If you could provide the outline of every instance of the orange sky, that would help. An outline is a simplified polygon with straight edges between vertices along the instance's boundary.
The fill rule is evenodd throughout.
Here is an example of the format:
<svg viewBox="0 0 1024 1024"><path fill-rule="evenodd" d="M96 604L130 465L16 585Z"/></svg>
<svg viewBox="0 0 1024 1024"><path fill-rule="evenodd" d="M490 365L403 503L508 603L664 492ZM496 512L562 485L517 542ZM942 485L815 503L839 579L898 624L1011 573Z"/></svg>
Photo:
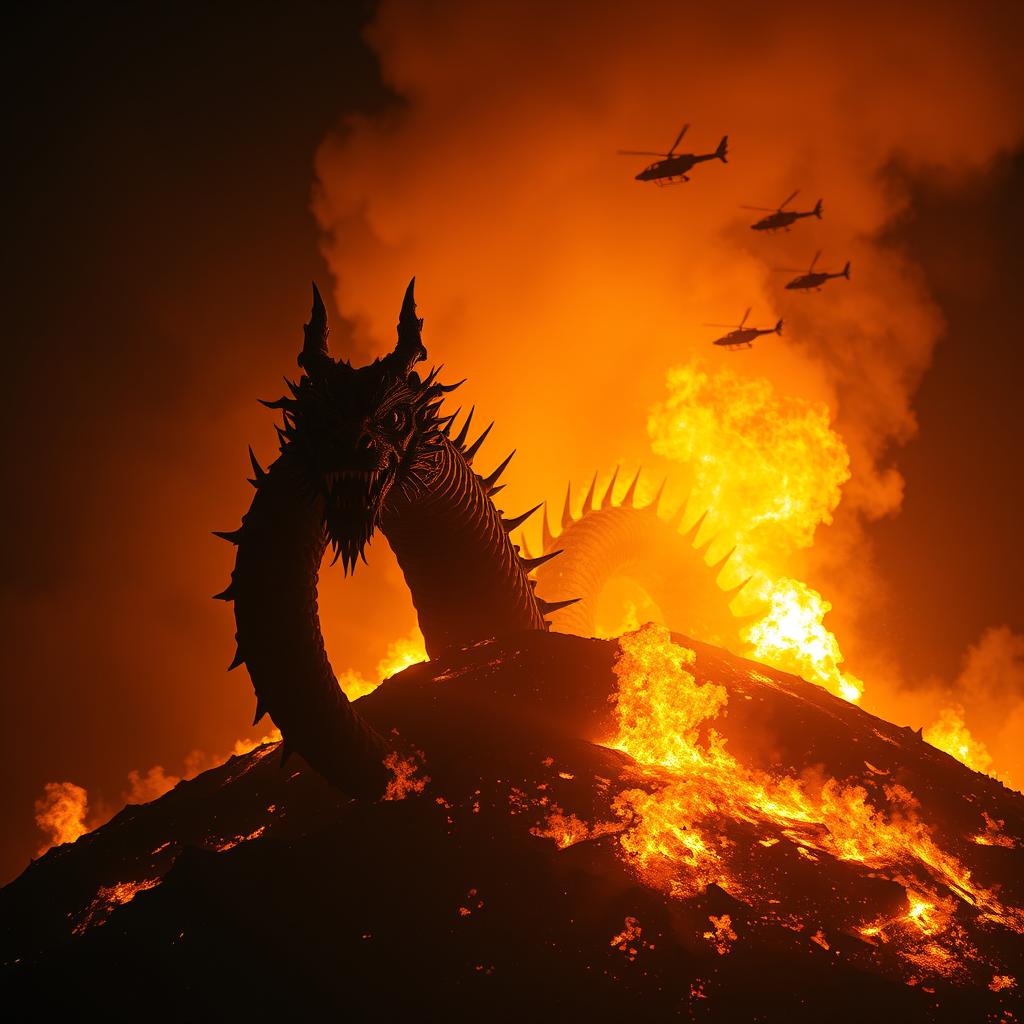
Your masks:
<svg viewBox="0 0 1024 1024"><path fill-rule="evenodd" d="M484 465L518 448L502 503L515 512L617 463L666 471L682 494L688 471L652 454L646 421L670 367L697 359L768 380L780 396L825 404L852 460L834 523L785 568L814 584L836 607L830 619L852 669L880 693L897 681L920 683L937 670L924 651L894 642L890 593L940 556L926 548L900 564L877 564L871 541L904 502L901 478L919 395L954 307L942 305L928 260L949 238L923 249L909 228L924 181L952 196L974 194L1022 139L1021 26L1007 6L747 5L666 14L665 5L448 4L440 6L384 4L364 43L350 14L262 15L251 23L199 12L127 25L102 18L25 28L24 52L49 36L62 79L23 65L15 129L22 157L18 198L4 465L14 498L7 507L3 602L8 846L2 866L8 878L35 848L31 803L49 780L84 784L96 805L120 803L129 772L161 764L180 774L188 751L225 752L246 729L254 703L246 678L222 673L232 653L230 610L207 599L224 585L232 554L207 531L231 527L249 502L245 445L273 458L272 416L254 401L279 395L281 374L292 374L312 276L333 292L334 345L365 359L389 346L403 286L415 272L428 350L493 428ZM393 559L379 540L353 581L324 573L325 631L335 666L372 674L387 646L413 625L412 607ZM1018 694L1014 637L1024 629L1019 604L972 626L940 671L976 690L980 664L1003 674ZM690 184L662 190L631 180L644 161L614 151L666 147L684 120L692 124L684 148L707 152L728 131L731 162L697 167ZM947 282L994 278L999 208L989 224L955 223ZM773 205L797 187L800 204L824 197L825 217L777 238L754 237L740 204ZM758 323L786 316L786 334L739 355L710 350L704 322L737 319L748 305ZM829 267L853 261L853 279L811 296L785 295L773 266L801 266L820 248ZM969 500L922 476L918 492L959 507ZM927 537L931 515L925 507L908 533ZM982 629L1006 624L1010 636L982 643ZM984 391L961 399L984 413Z"/></svg>

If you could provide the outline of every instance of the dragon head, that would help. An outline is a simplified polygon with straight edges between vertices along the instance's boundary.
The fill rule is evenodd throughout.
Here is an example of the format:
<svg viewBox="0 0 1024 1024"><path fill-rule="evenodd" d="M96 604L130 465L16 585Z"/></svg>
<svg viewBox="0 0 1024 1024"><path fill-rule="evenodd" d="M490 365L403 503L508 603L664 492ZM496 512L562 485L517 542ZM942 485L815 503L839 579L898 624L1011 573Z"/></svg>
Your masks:
<svg viewBox="0 0 1024 1024"><path fill-rule="evenodd" d="M346 572L353 570L379 523L387 502L401 494L409 495L421 484L433 461L446 420L437 418L444 393L455 389L435 382L437 369L422 380L412 367L427 356L421 340L422 319L416 316L413 279L407 289L399 318L397 343L391 354L358 368L329 356L326 308L314 284L312 310L298 362L304 373L297 384L287 381L292 396L263 404L283 410L284 427L278 428L282 453L294 456L310 491L323 497L326 535Z"/></svg>

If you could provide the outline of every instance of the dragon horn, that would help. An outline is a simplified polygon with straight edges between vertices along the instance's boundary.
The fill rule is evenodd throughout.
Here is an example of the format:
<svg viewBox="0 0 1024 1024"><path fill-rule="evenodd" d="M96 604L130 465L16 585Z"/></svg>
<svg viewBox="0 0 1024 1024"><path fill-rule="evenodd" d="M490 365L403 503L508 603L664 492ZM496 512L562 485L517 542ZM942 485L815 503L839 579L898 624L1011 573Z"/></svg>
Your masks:
<svg viewBox="0 0 1024 1024"><path fill-rule="evenodd" d="M313 298L310 320L304 327L304 346L297 360L300 367L310 373L317 364L329 358L327 341L329 332L326 309L318 289L314 281L312 286Z"/></svg>
<svg viewBox="0 0 1024 1024"><path fill-rule="evenodd" d="M416 317L416 306L414 294L415 278L413 276L406 290L398 322L398 340L391 356L400 366L405 373L409 373L417 362L426 359L426 351L421 340L422 318Z"/></svg>

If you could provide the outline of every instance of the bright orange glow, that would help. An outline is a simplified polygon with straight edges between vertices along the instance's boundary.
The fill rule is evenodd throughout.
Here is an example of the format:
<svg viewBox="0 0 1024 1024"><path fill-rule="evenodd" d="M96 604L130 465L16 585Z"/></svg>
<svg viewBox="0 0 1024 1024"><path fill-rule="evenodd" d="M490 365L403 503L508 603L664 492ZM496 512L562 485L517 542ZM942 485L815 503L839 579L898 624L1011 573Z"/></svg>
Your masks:
<svg viewBox="0 0 1024 1024"><path fill-rule="evenodd" d="M703 937L710 942L719 955L725 955L730 951L737 938L737 934L732 927L731 915L724 914L720 916L710 916L709 920L712 926L712 930L703 933Z"/></svg>
<svg viewBox="0 0 1024 1024"><path fill-rule="evenodd" d="M409 634L390 643L385 654L378 663L376 670L377 679L373 682L354 670L346 670L339 678L339 684L350 700L355 700L375 690L384 680L413 665L428 660L422 635L416 627Z"/></svg>
<svg viewBox="0 0 1024 1024"><path fill-rule="evenodd" d="M39 856L52 846L73 842L89 830L85 820L88 814L88 795L85 789L71 782L52 782L46 784L43 797L35 802L35 819L38 826L47 836L49 841L39 850Z"/></svg>
<svg viewBox="0 0 1024 1024"><path fill-rule="evenodd" d="M914 795L898 784L883 785L888 810L874 806L865 787L828 778L816 784L784 774L771 774L745 766L728 752L725 740L710 725L728 706L728 694L722 686L698 683L693 674L694 653L671 642L667 630L650 624L620 640L621 654L616 665L618 731L613 744L639 761L636 786L618 794L612 806L626 825L619 839L621 854L646 883L676 898L696 895L713 883L756 908L769 898L748 868L736 867L726 827L743 822L771 838L789 840L811 864L828 857L857 865L906 887L909 908L901 918L863 923L862 935L896 943L907 958L943 972L969 944L952 916L958 904L968 905L984 920L1024 934L1024 910L1003 905L996 891L979 884L955 854L941 847L920 817ZM723 941L717 929L713 941Z"/></svg>
<svg viewBox="0 0 1024 1024"><path fill-rule="evenodd" d="M965 711L962 705L954 705L942 709L937 720L922 731L924 739L939 749L948 753L976 771L992 774L993 760L984 743L973 737L964 720Z"/></svg>
<svg viewBox="0 0 1024 1024"><path fill-rule="evenodd" d="M647 423L654 452L691 467L694 486L688 503L693 515L708 512L704 533L722 549L737 547L727 570L736 582L750 579L735 603L739 609L759 617L742 632L752 657L825 686L847 700L858 700L863 688L859 680L840 669L843 658L836 637L822 623L832 606L810 587L778 572L794 552L812 546L818 525L830 523L851 470L848 449L833 428L827 406L780 395L766 378L742 376L726 368L713 372L696 362L672 368L667 375L668 397L654 407Z"/></svg>
<svg viewBox="0 0 1024 1024"><path fill-rule="evenodd" d="M163 879L157 877L136 881L124 882L108 887L101 887L94 898L75 923L72 929L74 935L82 935L88 928L105 924L108 917L117 907L132 901L140 892L157 887Z"/></svg>
<svg viewBox="0 0 1024 1024"><path fill-rule="evenodd" d="M392 773L392 777L387 784L383 799L387 801L402 800L411 795L422 793L430 779L429 776L419 774L423 755L403 758L397 753L393 752L384 759L384 764Z"/></svg>
<svg viewBox="0 0 1024 1024"><path fill-rule="evenodd" d="M1015 848L1017 844L1014 839L1003 832L1005 825L1004 820L994 820L988 813L983 812L982 816L985 823L984 831L971 837L973 842L979 845L990 846L997 846L1007 848Z"/></svg>

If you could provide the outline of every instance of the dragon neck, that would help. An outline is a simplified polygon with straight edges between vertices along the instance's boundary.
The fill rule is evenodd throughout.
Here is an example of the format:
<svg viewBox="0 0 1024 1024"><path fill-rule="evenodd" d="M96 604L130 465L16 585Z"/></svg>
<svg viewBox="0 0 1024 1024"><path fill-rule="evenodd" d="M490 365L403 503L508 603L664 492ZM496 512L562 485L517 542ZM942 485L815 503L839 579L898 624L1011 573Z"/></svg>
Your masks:
<svg viewBox="0 0 1024 1024"><path fill-rule="evenodd" d="M547 628L524 563L509 537L506 523L490 499L491 486L474 473L463 452L445 437L435 452L433 464L422 485L403 492L386 508L380 527L394 552L408 584L429 655L436 658L443 650L522 630Z"/></svg>
<svg viewBox="0 0 1024 1024"><path fill-rule="evenodd" d="M222 535L238 547L231 585L218 597L234 602L238 648L231 669L245 663L257 694L256 720L268 712L284 736L285 751L296 751L332 783L353 794L379 794L390 777L383 764L393 746L360 717L341 690L325 650L317 606L317 582L326 544L323 498L309 489L294 458L287 451L264 472L258 470L254 500L238 531ZM429 655L520 630L545 629L544 605L536 600L527 574L532 564L520 559L507 534L510 527L490 500L494 477L483 480L474 473L462 448L443 438L420 482L403 490L387 505L381 527L408 581Z"/></svg>

